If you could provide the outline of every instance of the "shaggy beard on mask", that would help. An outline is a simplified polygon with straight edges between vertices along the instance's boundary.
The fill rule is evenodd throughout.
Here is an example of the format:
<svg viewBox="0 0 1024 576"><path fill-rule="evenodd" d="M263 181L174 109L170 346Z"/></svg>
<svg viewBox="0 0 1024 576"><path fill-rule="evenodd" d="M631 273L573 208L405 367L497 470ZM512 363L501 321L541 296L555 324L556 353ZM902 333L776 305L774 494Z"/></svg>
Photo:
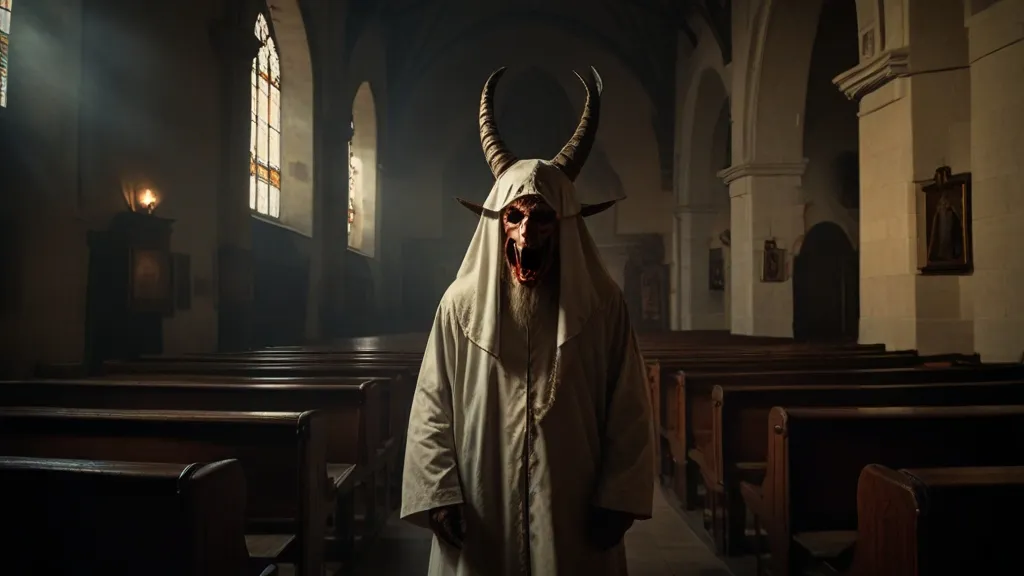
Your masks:
<svg viewBox="0 0 1024 576"><path fill-rule="evenodd" d="M514 279L507 265L503 267L503 282L506 301L512 318L517 327L525 331L532 327L534 329L548 325L552 320L557 318L559 287L559 269L556 261L547 272L544 278L534 287L525 287Z"/></svg>

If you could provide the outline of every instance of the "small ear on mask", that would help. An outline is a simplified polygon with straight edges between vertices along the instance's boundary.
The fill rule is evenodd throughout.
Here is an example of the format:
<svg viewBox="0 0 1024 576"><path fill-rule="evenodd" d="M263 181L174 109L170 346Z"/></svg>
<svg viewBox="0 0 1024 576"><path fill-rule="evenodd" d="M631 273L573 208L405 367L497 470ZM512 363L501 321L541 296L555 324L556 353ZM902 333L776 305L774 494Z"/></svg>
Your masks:
<svg viewBox="0 0 1024 576"><path fill-rule="evenodd" d="M471 211L479 216L483 216L495 218L499 215L498 212L487 209L481 205L459 198L455 198L458 202Z"/></svg>
<svg viewBox="0 0 1024 576"><path fill-rule="evenodd" d="M618 200L613 200L597 204L582 204L580 210L580 216L585 218L602 212L613 206Z"/></svg>

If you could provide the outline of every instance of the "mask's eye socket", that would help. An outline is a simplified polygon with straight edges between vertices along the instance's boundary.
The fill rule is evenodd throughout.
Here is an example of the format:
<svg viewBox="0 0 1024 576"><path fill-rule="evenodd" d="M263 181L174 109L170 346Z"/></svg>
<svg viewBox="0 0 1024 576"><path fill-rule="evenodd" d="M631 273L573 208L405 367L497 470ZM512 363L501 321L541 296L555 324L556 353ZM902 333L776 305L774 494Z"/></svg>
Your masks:
<svg viewBox="0 0 1024 576"><path fill-rule="evenodd" d="M524 216L523 212L517 208L512 207L507 210L505 218L508 223L513 224L518 224L523 220Z"/></svg>
<svg viewBox="0 0 1024 576"><path fill-rule="evenodd" d="M553 223L556 219L556 215L554 211L550 210L534 210L531 214L531 220L536 224L544 225Z"/></svg>

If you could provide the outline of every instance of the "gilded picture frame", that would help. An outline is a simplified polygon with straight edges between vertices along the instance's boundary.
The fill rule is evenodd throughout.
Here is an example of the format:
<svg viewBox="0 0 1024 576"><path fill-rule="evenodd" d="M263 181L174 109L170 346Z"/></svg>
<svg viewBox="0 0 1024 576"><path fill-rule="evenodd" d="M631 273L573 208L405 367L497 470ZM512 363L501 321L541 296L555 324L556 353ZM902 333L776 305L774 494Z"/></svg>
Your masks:
<svg viewBox="0 0 1024 576"><path fill-rule="evenodd" d="M922 214L924 219L923 262L919 267L922 274L941 275L966 275L973 272L972 222L971 209L971 177L969 173L952 174L949 166L942 166L936 172L933 183L923 187L924 203Z"/></svg>
<svg viewBox="0 0 1024 576"><path fill-rule="evenodd" d="M786 281L786 267L785 250L777 247L775 240L765 240L762 260L761 279L762 282L778 283Z"/></svg>

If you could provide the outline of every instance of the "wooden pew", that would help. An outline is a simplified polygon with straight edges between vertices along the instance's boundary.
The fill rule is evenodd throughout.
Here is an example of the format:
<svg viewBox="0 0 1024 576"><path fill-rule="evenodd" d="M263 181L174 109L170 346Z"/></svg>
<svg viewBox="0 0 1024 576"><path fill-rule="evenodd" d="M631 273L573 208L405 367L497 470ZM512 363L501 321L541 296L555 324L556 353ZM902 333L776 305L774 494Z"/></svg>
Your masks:
<svg viewBox="0 0 1024 576"><path fill-rule="evenodd" d="M0 484L4 487L2 499L5 572L27 576L54 576L88 574L112 576L162 575L231 576L258 576L267 566L250 569L244 529L246 482L238 460L184 464L0 457Z"/></svg>
<svg viewBox="0 0 1024 576"><path fill-rule="evenodd" d="M1024 513L1024 467L977 467L917 469L896 471L873 463L865 467L860 475L857 491L858 535L849 576L938 576L948 574L1013 574L1021 571L1020 545L1023 533L1018 522Z"/></svg>
<svg viewBox="0 0 1024 576"><path fill-rule="evenodd" d="M246 514L246 541L251 556L278 562L294 562L298 576L322 576L324 565L325 499L329 494L326 465L326 421L322 413L161 411L137 410L132 411L26 407L0 407L0 454L15 456L149 462L187 462L238 459L244 471L247 483Z"/></svg>
<svg viewBox="0 0 1024 576"><path fill-rule="evenodd" d="M388 393L390 412L389 435L396 438L404 437L415 382L409 370L392 364L369 361L346 361L334 363L310 360L303 363L240 360L208 361L154 359L147 361L127 361L107 362L104 366L104 377L123 379L147 379L181 380L181 376L207 377L259 378L261 382L278 382L285 383L302 379L321 378L324 383L333 378L389 378ZM302 383L310 383L309 379Z"/></svg>
<svg viewBox="0 0 1024 576"><path fill-rule="evenodd" d="M333 484L335 501L331 503L337 555L347 559L355 543L351 492L356 485L366 489L361 502L366 524L363 537L372 533L379 517L388 514L387 503L375 489L377 476L384 473L383 440L371 420L381 417L386 408L382 396L384 381L356 379L346 384L337 383L312 385L286 384L163 381L155 382L88 380L36 380L0 382L0 406L44 406L69 408L202 410L244 412L321 410L326 421L328 474Z"/></svg>
<svg viewBox="0 0 1024 576"><path fill-rule="evenodd" d="M301 383L328 382L332 377L389 378L388 391L389 412L388 433L388 454L398 467L404 451L404 440L416 381L410 370L390 362L380 362L373 360L343 360L336 362L309 360L303 363L265 361L231 360L225 361L161 360L155 359L148 361L107 362L104 366L105 378L127 379L166 380L181 380L184 375L190 380L197 379L223 381L224 377L237 378L258 378L262 382L288 382Z"/></svg>
<svg viewBox="0 0 1024 576"><path fill-rule="evenodd" d="M856 541L857 515L857 483L861 470L871 462L890 467L1010 466L1024 464L1024 406L909 407L772 408L767 425L769 435L767 469L763 484L741 483L741 495L759 523L766 528L774 576L799 574L804 567L815 562L843 562Z"/></svg>
<svg viewBox="0 0 1024 576"><path fill-rule="evenodd" d="M797 407L810 406L898 406L902 405L933 406L1024 404L1024 380L991 382L958 382L886 385L831 385L817 386L786 385L774 386L716 385L712 391L712 441L701 448L701 474L708 492L713 521L712 535L720 551L732 555L741 551L745 525L746 511L739 493L740 481L761 483L766 465L768 437L766 425L771 408L775 406Z"/></svg>
<svg viewBox="0 0 1024 576"><path fill-rule="evenodd" d="M712 406L711 391L715 385L775 386L780 385L848 385L1010 381L1024 378L1024 366L1017 364L996 364L944 367L858 368L858 362L848 359L832 359L833 366L824 368L820 362L813 362L808 368L797 368L799 362L788 361L761 363L757 368L736 364L733 371L685 373L678 374L675 383L675 391L668 399L674 409L662 411L672 416L661 433L671 448L671 464L673 485L687 509L696 507L696 494L703 449L712 439Z"/></svg>
<svg viewBox="0 0 1024 576"><path fill-rule="evenodd" d="M334 382L337 378L387 378L388 422L380 422L385 431L385 447L381 456L388 464L384 478L390 485L388 500L397 502L400 489L400 474L404 452L404 440L416 381L408 370L390 363L365 362L359 361L331 363L310 361L302 364L261 361L236 360L223 362L158 360L148 361L109 362L104 365L105 379L181 380L232 382L317 384Z"/></svg>

